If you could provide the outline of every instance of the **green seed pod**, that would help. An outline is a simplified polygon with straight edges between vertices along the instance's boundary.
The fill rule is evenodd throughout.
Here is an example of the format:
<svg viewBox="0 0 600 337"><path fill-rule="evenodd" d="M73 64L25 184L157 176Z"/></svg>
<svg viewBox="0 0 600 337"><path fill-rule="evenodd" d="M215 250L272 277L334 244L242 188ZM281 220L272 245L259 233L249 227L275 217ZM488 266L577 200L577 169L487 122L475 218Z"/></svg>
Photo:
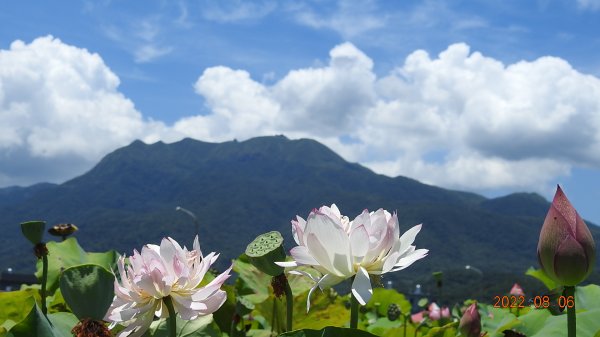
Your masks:
<svg viewBox="0 0 600 337"><path fill-rule="evenodd" d="M46 222L44 221L30 221L21 223L21 227L23 235L34 245L42 242L43 235Z"/></svg>
<svg viewBox="0 0 600 337"><path fill-rule="evenodd" d="M393 303L389 305L388 308L387 314L388 320L393 321L397 320L400 316L401 315L401 311L397 304Z"/></svg>
<svg viewBox="0 0 600 337"><path fill-rule="evenodd" d="M248 257L250 262L259 270L271 276L277 276L283 273L284 268L275 264L274 262L285 261L286 257L283 247L283 238L278 231L273 231L259 235L247 247L245 253Z"/></svg>

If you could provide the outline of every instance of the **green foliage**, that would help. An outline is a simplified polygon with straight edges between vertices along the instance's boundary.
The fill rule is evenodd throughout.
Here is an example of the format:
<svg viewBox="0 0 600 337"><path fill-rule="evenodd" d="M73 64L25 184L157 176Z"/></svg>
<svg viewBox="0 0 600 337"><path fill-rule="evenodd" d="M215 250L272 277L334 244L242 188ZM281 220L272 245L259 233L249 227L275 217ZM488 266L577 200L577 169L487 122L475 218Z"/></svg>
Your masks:
<svg viewBox="0 0 600 337"><path fill-rule="evenodd" d="M326 327L320 330L307 329L297 330L285 333L280 335L280 337L344 337L369 337L376 336L365 331L354 329L334 327Z"/></svg>
<svg viewBox="0 0 600 337"><path fill-rule="evenodd" d="M222 335L218 327L213 320L213 315L208 315L199 317L193 320L182 320L178 315L176 321L177 337L220 337ZM152 323L148 331L143 335L146 337L169 337L167 323L167 319L160 319Z"/></svg>
<svg viewBox="0 0 600 337"><path fill-rule="evenodd" d="M50 242L46 244L49 252L48 259L49 264L48 271L48 279L47 288L50 293L54 292L59 286L59 279L61 271L70 267L83 264L97 264L109 270L113 270L116 265L116 261L118 257L116 252L112 250L106 252L96 253L88 253L83 250L74 237L71 237L64 241L60 242ZM42 272L42 266L40 261L38 261L36 275L40 279Z"/></svg>
<svg viewBox="0 0 600 337"><path fill-rule="evenodd" d="M294 308L293 327L299 329L303 328L310 329L321 329L327 326L334 326L341 327L349 325L350 315L350 310L345 306L346 298L338 295L330 289L326 289L322 292L316 289L311 296L311 304L310 311L306 313L306 303L308 292L302 294L294 297Z"/></svg>
<svg viewBox="0 0 600 337"><path fill-rule="evenodd" d="M312 280L307 277L303 275L291 274L287 274L288 282L294 296L298 296L310 290L314 284ZM293 269L300 271L304 271L310 273L315 273L314 269L310 267L304 266L300 266Z"/></svg>
<svg viewBox="0 0 600 337"><path fill-rule="evenodd" d="M64 270L60 278L60 290L67 304L74 314L80 319L87 318L91 318L95 320L102 320L111 304L114 296L114 284L115 278L113 274L101 266L92 264L88 264L70 267Z"/></svg>
<svg viewBox="0 0 600 337"><path fill-rule="evenodd" d="M428 330L426 334L422 336L425 337L452 337L456 336L457 332L458 322L453 322L445 325L441 327L434 327Z"/></svg>
<svg viewBox="0 0 600 337"><path fill-rule="evenodd" d="M504 336L503 331L512 329L519 324L519 322L515 315L507 309L501 308L495 308L490 305L482 305L478 305L482 324L482 331L487 331L490 337L497 336L499 337Z"/></svg>
<svg viewBox="0 0 600 337"><path fill-rule="evenodd" d="M402 319L391 321L386 317L381 317L367 327L367 331L379 336L384 335L386 332L401 326L402 324Z"/></svg>
<svg viewBox="0 0 600 337"><path fill-rule="evenodd" d="M7 330L11 328L16 324L24 319L28 315L35 303L35 297L38 293L32 289L24 290L8 292L0 292L0 326Z"/></svg>
<svg viewBox="0 0 600 337"><path fill-rule="evenodd" d="M72 337L70 330L77 322L77 318L73 315L69 313L57 313L48 315L48 319L46 319L37 305L34 305L24 319L14 326L8 331L7 336L12 337L29 337L33 336L40 337Z"/></svg>
<svg viewBox="0 0 600 337"><path fill-rule="evenodd" d="M248 261L247 255L243 254L233 262L233 271L238 274L238 280L236 283L236 288L238 296L242 296L253 303L260 303L268 299L271 276L268 275L260 271Z"/></svg>
<svg viewBox="0 0 600 337"><path fill-rule="evenodd" d="M231 323L233 316L236 312L236 299L235 290L233 286L228 285L224 285L221 287L227 294L227 298L225 302L217 311L213 313L214 320L218 327L222 331L229 331Z"/></svg>
<svg viewBox="0 0 600 337"><path fill-rule="evenodd" d="M34 245L38 244L38 243L42 242L44 232L45 224L47 224L43 221L30 221L21 223L21 229L24 236Z"/></svg>
<svg viewBox="0 0 600 337"><path fill-rule="evenodd" d="M373 291L373 295L370 301L366 305L367 310L377 310L380 316L387 316L388 307L392 304L396 304L400 309L402 314L406 314L411 312L411 306L410 301L406 300L405 296L392 289L374 288ZM377 302L379 305L376 309Z"/></svg>
<svg viewBox="0 0 600 337"><path fill-rule="evenodd" d="M553 280L548 276L546 274L542 269L536 269L532 267L531 267L526 271L526 275L532 276L533 277L542 282L549 290L556 289L559 285Z"/></svg>

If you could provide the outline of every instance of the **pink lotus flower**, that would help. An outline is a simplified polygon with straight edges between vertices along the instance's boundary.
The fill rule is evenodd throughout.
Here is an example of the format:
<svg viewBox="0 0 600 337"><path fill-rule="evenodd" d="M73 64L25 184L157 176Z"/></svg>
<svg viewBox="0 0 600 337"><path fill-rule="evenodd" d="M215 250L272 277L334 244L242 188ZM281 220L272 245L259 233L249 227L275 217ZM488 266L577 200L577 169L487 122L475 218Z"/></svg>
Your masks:
<svg viewBox="0 0 600 337"><path fill-rule="evenodd" d="M306 221L300 217L292 221L292 232L298 246L291 249L290 253L294 260L290 262L276 262L283 267L294 267L304 265L313 267L323 275L318 278L304 271L291 271L290 273L301 274L315 280L315 286L310 290L307 303L307 311L310 307L310 296L316 287L324 288L334 285L353 276L352 293L361 305L367 304L373 294L369 274L378 275L403 269L427 255L428 250L422 249L416 250L412 244L421 228L421 225L414 226L401 236L397 216L382 209L370 213L366 210L351 221L347 216L343 216L334 203L331 207L324 206L311 212Z"/></svg>
<svg viewBox="0 0 600 337"><path fill-rule="evenodd" d="M121 323L128 327L117 335L121 337L127 336L134 337L141 336L149 327L155 316L168 317L168 311L163 301L167 297L171 298L175 310L183 320L189 320L194 319L199 316L209 315L218 309L226 300L226 294L220 287L230 275L231 267L217 277L205 286L199 287L207 271L219 256L213 252L203 258L197 236L193 245L194 249L189 251L170 238L164 238L160 246L149 244L143 247L141 253L135 250L133 256L129 257L129 265L125 266L125 256L121 256L118 261L118 266L120 281L115 281L115 297L105 319L114 323Z"/></svg>
<svg viewBox="0 0 600 337"><path fill-rule="evenodd" d="M435 320L433 321L439 320L443 318L450 318L450 312L448 307L445 307L441 308L434 302L433 302L428 306L428 311L430 319Z"/></svg>
<svg viewBox="0 0 600 337"><path fill-rule="evenodd" d="M523 296L525 295L523 290L519 284L517 283L515 283L511 289L510 291L510 295L517 296Z"/></svg>
<svg viewBox="0 0 600 337"><path fill-rule="evenodd" d="M542 268L549 277L558 283L565 286L574 286L585 280L592 271L595 260L595 242L587 226L565 195L559 185L540 232L537 252L539 261Z"/></svg>
<svg viewBox="0 0 600 337"><path fill-rule="evenodd" d="M413 323L419 324L420 323L425 319L425 315L426 311L424 310L417 313L411 315L411 319Z"/></svg>

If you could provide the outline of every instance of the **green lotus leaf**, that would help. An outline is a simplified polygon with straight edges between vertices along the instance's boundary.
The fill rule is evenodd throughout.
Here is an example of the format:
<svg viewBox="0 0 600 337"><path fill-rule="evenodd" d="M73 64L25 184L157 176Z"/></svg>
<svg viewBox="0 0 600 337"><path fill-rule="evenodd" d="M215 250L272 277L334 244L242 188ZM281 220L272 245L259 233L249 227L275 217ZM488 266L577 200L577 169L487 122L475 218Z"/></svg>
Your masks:
<svg viewBox="0 0 600 337"><path fill-rule="evenodd" d="M56 242L52 241L46 244L49 252L48 259L48 271L47 290L50 295L59 287L59 279L61 271L70 267L83 264L96 264L102 266L108 270L112 270L116 269L116 261L119 255L113 250L97 253L89 253L84 251L78 243L75 237L71 237L64 241L60 242ZM37 269L35 274L38 279L41 279L42 271L42 263L38 260L36 267Z"/></svg>
<svg viewBox="0 0 600 337"><path fill-rule="evenodd" d="M114 282L115 278L113 274L101 266L92 264L85 264L72 267L65 269L60 278L60 289L65 301L71 309L74 314L80 319L87 318L91 318L95 320L102 320L107 312L114 298Z"/></svg>
<svg viewBox="0 0 600 337"><path fill-rule="evenodd" d="M366 331L354 329L334 327L329 326L320 330L306 329L292 331L281 334L280 337L344 337L369 337L376 336Z"/></svg>
<svg viewBox="0 0 600 337"><path fill-rule="evenodd" d="M197 318L193 320L182 320L178 315L176 321L176 329L177 331L176 336L181 337L220 337L221 335L219 328L214 323L212 313L211 315L203 316ZM160 319L152 323L148 332L143 336L158 337L169 337L168 326L166 319Z"/></svg>

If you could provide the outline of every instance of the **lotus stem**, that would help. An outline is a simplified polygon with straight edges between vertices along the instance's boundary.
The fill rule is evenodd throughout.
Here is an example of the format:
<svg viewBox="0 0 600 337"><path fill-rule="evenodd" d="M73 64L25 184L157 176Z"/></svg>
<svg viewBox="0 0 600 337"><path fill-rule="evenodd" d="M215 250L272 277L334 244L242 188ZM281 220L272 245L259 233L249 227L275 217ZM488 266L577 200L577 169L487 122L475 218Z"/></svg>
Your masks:
<svg viewBox="0 0 600 337"><path fill-rule="evenodd" d="M357 329L358 325L358 319L359 303L357 299L355 298L354 294L351 294L351 311L350 328L355 329Z"/></svg>
<svg viewBox="0 0 600 337"><path fill-rule="evenodd" d="M404 319L403 326L403 337L406 337L407 329L407 327L408 315L403 315Z"/></svg>
<svg viewBox="0 0 600 337"><path fill-rule="evenodd" d="M567 306L567 315L568 333L568 337L576 337L576 326L575 299L574 295L575 291L575 287L573 286L565 286L564 293L565 297L567 298L572 295L573 301L573 306L571 307Z"/></svg>
<svg viewBox="0 0 600 337"><path fill-rule="evenodd" d="M286 328L287 332L292 330L293 308L293 296L291 288L288 281L284 276L285 280L284 284L284 288L286 299Z"/></svg>
<svg viewBox="0 0 600 337"><path fill-rule="evenodd" d="M277 324L277 318L276 309L277 311L276 302L277 298L274 298L273 301L272 313L271 324L271 333L275 332L274 331L278 332L276 325Z"/></svg>
<svg viewBox="0 0 600 337"><path fill-rule="evenodd" d="M163 301L168 310L169 316L167 319L168 329L169 333L169 337L176 337L176 314L173 305L172 300L170 296L168 296L163 298Z"/></svg>
<svg viewBox="0 0 600 337"><path fill-rule="evenodd" d="M48 273L48 260L47 255L43 255L42 258L42 268L41 293L41 298L42 312L47 318L47 306L46 302L47 290L46 292Z"/></svg>
<svg viewBox="0 0 600 337"><path fill-rule="evenodd" d="M236 335L236 330L237 332L236 326L238 322L239 318L239 314L235 313L234 314L231 321L230 327L230 331L229 336L232 337Z"/></svg>

